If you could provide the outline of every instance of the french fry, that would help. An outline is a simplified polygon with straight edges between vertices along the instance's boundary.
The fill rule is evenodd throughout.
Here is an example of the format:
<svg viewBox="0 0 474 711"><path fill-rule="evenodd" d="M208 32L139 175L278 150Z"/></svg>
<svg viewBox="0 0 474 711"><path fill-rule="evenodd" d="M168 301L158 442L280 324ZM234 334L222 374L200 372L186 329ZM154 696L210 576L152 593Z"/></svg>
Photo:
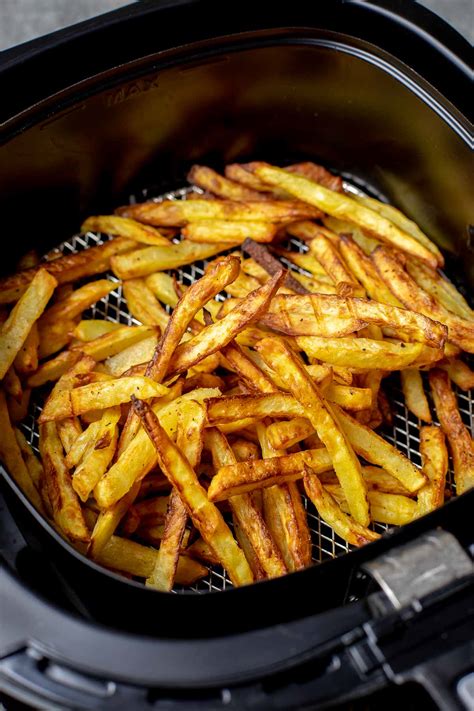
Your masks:
<svg viewBox="0 0 474 711"><path fill-rule="evenodd" d="M70 417L59 421L57 424L57 431L65 452L67 455L77 440L82 434L82 428L78 418L76 417Z"/></svg>
<svg viewBox="0 0 474 711"><path fill-rule="evenodd" d="M246 354L245 350L236 343L232 341L221 349L221 354L224 358L225 365L238 374L239 377L251 390L262 393L268 393L275 392L277 388L269 376Z"/></svg>
<svg viewBox="0 0 474 711"><path fill-rule="evenodd" d="M432 419L428 402L423 386L423 383L420 371L416 369L407 369L400 372L402 388L407 409L417 417L425 422L430 423Z"/></svg>
<svg viewBox="0 0 474 711"><path fill-rule="evenodd" d="M306 178L290 174L284 170L269 165L263 164L255 169L255 174L266 183L283 189L299 199L327 213L354 223L380 239L426 262L435 268L438 263L437 257L432 252L406 232L382 215L377 212L358 203L351 197L330 190Z"/></svg>
<svg viewBox="0 0 474 711"><path fill-rule="evenodd" d="M34 267L39 263L40 259L38 254L35 249L31 249L23 254L19 260L16 266L18 271L25 270Z"/></svg>
<svg viewBox="0 0 474 711"><path fill-rule="evenodd" d="M97 560L109 541L110 541L121 521L139 493L140 487L140 483L138 480L125 495L109 508L101 511L94 526L87 550L88 557Z"/></svg>
<svg viewBox="0 0 474 711"><path fill-rule="evenodd" d="M380 535L363 526L343 512L335 500L328 491L326 491L319 481L318 477L309 470L306 466L303 480L306 493L313 503L322 519L330 526L334 529L335 533L352 545L360 546L378 539Z"/></svg>
<svg viewBox="0 0 474 711"><path fill-rule="evenodd" d="M22 457L34 486L41 494L44 476L44 471L41 463L33 451L32 447L27 441L23 433L18 428L14 428L15 435Z"/></svg>
<svg viewBox="0 0 474 711"><path fill-rule="evenodd" d="M408 273L417 284L421 288L428 293L439 302L441 306L456 315L465 319L472 321L474 320L474 312L460 293L453 284L437 271L432 269L424 264L408 260L406 265Z"/></svg>
<svg viewBox="0 0 474 711"><path fill-rule="evenodd" d="M72 346L70 351L78 351L86 355L89 355L97 361L102 361L118 353L127 347L157 332L156 327L148 326L122 326L121 328L101 336L91 341Z"/></svg>
<svg viewBox="0 0 474 711"><path fill-rule="evenodd" d="M78 316L85 310L117 288L119 286L117 283L107 279L103 279L91 282L75 290L65 298L53 305L44 312L38 324L40 335L40 340L44 337L47 330L55 321L62 320L70 320Z"/></svg>
<svg viewBox="0 0 474 711"><path fill-rule="evenodd" d="M41 360L56 353L72 341L72 335L77 323L77 319L58 320L41 325L41 318L38 325L39 339L38 355Z"/></svg>
<svg viewBox="0 0 474 711"><path fill-rule="evenodd" d="M348 501L351 513L357 522L365 526L370 522L365 486L359 462L348 440L339 425L338 419L316 385L306 372L302 363L284 342L274 339L264 339L257 346L257 350L278 374L304 409L304 413L325 445L332 459L335 470Z"/></svg>
<svg viewBox="0 0 474 711"><path fill-rule="evenodd" d="M368 490L368 496L371 518L375 522L398 526L407 524L414 520L417 515L417 506L416 502L406 496L402 495ZM348 505L341 488L339 485L324 485L325 490L332 495L344 512L348 514Z"/></svg>
<svg viewBox="0 0 474 711"><path fill-rule="evenodd" d="M374 238L374 237L358 227L353 223L329 216L326 216L322 218L323 225L341 238L348 237L353 240L355 244L359 247L364 255L370 255L373 250L381 243L379 239Z"/></svg>
<svg viewBox="0 0 474 711"><path fill-rule="evenodd" d="M295 417L290 420L279 421L272 423L267 426L267 436L271 446L275 449L286 449L291 447L314 433L314 428L307 418L303 416L301 417Z"/></svg>
<svg viewBox="0 0 474 711"><path fill-rule="evenodd" d="M309 218L317 218L322 214L317 208L294 201L260 201L202 200L197 199L189 201L165 200L159 203L148 202L119 208L118 213L148 224L167 226L183 226L189 223L205 219L218 219L244 221L259 221L278 222Z"/></svg>
<svg viewBox="0 0 474 711"><path fill-rule="evenodd" d="M32 388L39 387L50 381L54 381L58 379L72 367L78 361L82 358L82 352L78 351L63 351L60 354L40 365L36 372L31 375L27 381L28 387Z"/></svg>
<svg viewBox="0 0 474 711"><path fill-rule="evenodd" d="M453 464L457 495L461 494L474 486L474 441L467 428L462 421L458 408L456 397L451 387L448 374L444 371L438 369L434 369L429 372L430 386L437 414L441 427L448 439L453 460Z"/></svg>
<svg viewBox="0 0 474 711"><path fill-rule="evenodd" d="M23 345L33 325L42 314L57 284L56 280L42 268L34 277L25 292L21 297L2 326L0 332L0 380L4 377L8 369L12 364Z"/></svg>
<svg viewBox="0 0 474 711"><path fill-rule="evenodd" d="M258 561L258 567L262 569L265 575L271 578L283 575L287 572L284 562L269 532L262 516L254 504L249 494L242 494L228 499L235 520L245 539L247 539ZM215 428L206 430L206 446L211 451L214 467L216 471L224 466L236 464L236 458L225 436Z"/></svg>
<svg viewBox="0 0 474 711"><path fill-rule="evenodd" d="M123 282L123 294L127 301L127 305L130 312L134 317L144 325L157 326L163 331L167 328L169 317L152 292L143 279L131 279Z"/></svg>
<svg viewBox="0 0 474 711"><path fill-rule="evenodd" d="M369 491L378 491L390 494L397 494L406 497L414 497L414 494L410 493L400 482L381 468L372 465L362 466L362 472ZM334 472L324 472L317 475L323 486L330 485L340 485Z"/></svg>
<svg viewBox="0 0 474 711"><path fill-rule="evenodd" d="M164 272L158 272L151 274L145 278L145 283L151 290L157 299L163 303L174 308L178 302L179 298L175 288L173 278L168 274Z"/></svg>
<svg viewBox="0 0 474 711"><path fill-rule="evenodd" d="M266 198L260 192L244 187L240 184L222 176L212 169L206 166L194 165L189 172L187 177L188 181L213 194L219 197L238 201L261 200Z"/></svg>
<svg viewBox="0 0 474 711"><path fill-rule="evenodd" d="M292 264L297 266L305 270L315 277L320 280L327 281L328 284L332 283L330 278L325 271L323 267L315 257L308 251L303 253L290 251L277 247L272 250L280 256ZM287 230L292 235L294 225L300 225L303 223L295 223L288 225ZM299 235L302 232L298 229ZM309 224L305 222L304 225Z"/></svg>
<svg viewBox="0 0 474 711"><path fill-rule="evenodd" d="M392 327L405 332L410 335L413 340L421 342L436 348L441 348L447 339L447 328L440 323L415 312L364 299L321 294L312 294L307 296L278 294L272 300L269 310L259 321L265 325L289 335L335 337L346 336L370 324L375 324L382 327Z"/></svg>
<svg viewBox="0 0 474 711"><path fill-rule="evenodd" d="M89 542L89 534L77 496L72 486L70 474L65 464L62 447L55 422L48 422L40 425L40 452L44 470L45 480L54 519L57 524L67 537L73 541Z"/></svg>
<svg viewBox="0 0 474 711"><path fill-rule="evenodd" d="M77 253L64 255L52 261L44 262L37 266L4 278L0 280L0 304L4 304L14 302L24 293L39 270L45 270L56 279L58 284L62 284L107 271L109 269L111 256L128 251L137 245L134 241L118 238L108 242Z"/></svg>
<svg viewBox="0 0 474 711"><path fill-rule="evenodd" d="M221 468L211 481L208 491L209 500L217 502L238 494L246 493L258 488L264 488L297 480L302 478L305 463L316 473L333 470L331 457L324 447L318 449L308 450L295 453L266 459L250 460Z"/></svg>
<svg viewBox="0 0 474 711"><path fill-rule="evenodd" d="M233 451L237 461L244 461L258 459L260 455L259 449L256 444L245 439L236 439L231 445L232 451Z"/></svg>
<svg viewBox="0 0 474 711"><path fill-rule="evenodd" d="M288 166L284 169L289 172L304 176L311 180L316 182L332 190L339 192L343 192L343 183L342 178L331 173L322 166L310 161L306 161Z"/></svg>
<svg viewBox="0 0 474 711"><path fill-rule="evenodd" d="M186 556L190 556L191 558L200 560L212 565L218 565L219 561L215 554L210 547L202 538L199 538L187 547L185 552Z"/></svg>
<svg viewBox="0 0 474 711"><path fill-rule="evenodd" d="M201 220L189 224L182 229L182 234L184 238L192 242L203 243L228 243L228 247L240 244L247 238L251 238L257 242L269 243L273 240L277 232L278 226L270 222L256 221L252 222L248 221Z"/></svg>
<svg viewBox="0 0 474 711"><path fill-rule="evenodd" d="M385 248L377 247L372 256L382 278L395 296L409 308L415 309L420 313L443 324L448 327L448 341L458 346L467 352L474 353L474 322L455 315L443 308L433 297L418 286L405 270L395 255Z"/></svg>
<svg viewBox="0 0 474 711"><path fill-rule="evenodd" d="M114 322L96 319L89 319L85 320L81 320L75 327L72 333L73 338L75 338L85 342L91 341L113 331L115 331L123 327L123 324Z"/></svg>
<svg viewBox="0 0 474 711"><path fill-rule="evenodd" d="M448 469L448 455L445 436L443 430L436 426L424 426L420 428L420 452L422 459L422 465L423 471L427 478L427 483L417 492L417 516L421 516L442 506L444 502L444 496L446 481L446 476Z"/></svg>
<svg viewBox="0 0 474 711"><path fill-rule="evenodd" d="M161 468L180 493L194 524L200 532L202 537L213 549L235 585L244 585L253 581L253 575L243 553L232 536L219 511L208 499L205 491L200 484L192 467L170 439L160 424L156 416L148 405L142 401L134 400L133 405L157 453L158 460Z"/></svg>
<svg viewBox="0 0 474 711"><path fill-rule="evenodd" d="M19 403L21 402L23 394L22 384L13 364L8 368L5 374L2 385L5 391L10 397L14 399Z"/></svg>
<svg viewBox="0 0 474 711"><path fill-rule="evenodd" d="M28 413L31 395L31 388L24 388L22 394L21 400L19 401L10 397L7 398L8 409L11 421L15 423L19 423L25 419Z"/></svg>
<svg viewBox="0 0 474 711"><path fill-rule="evenodd" d="M242 246L243 251L251 255L254 260L265 269L271 277L282 270L281 262L272 255L265 246L260 245L252 239L247 238L244 242ZM295 293L304 294L308 293L307 289L296 279L292 276L290 272L287 272L284 281L285 287Z"/></svg>
<svg viewBox="0 0 474 711"><path fill-rule="evenodd" d="M117 424L120 418L120 407L109 407L104 412L97 428L97 435L91 443L89 450L82 459L81 463L76 469L73 476L72 483L74 490L83 502L87 501L90 494L107 469L114 455L118 438Z"/></svg>
<svg viewBox="0 0 474 711"><path fill-rule="evenodd" d="M393 295L389 288L384 282L380 276L371 258L367 256L350 235L342 234L340 242L340 251L346 263L349 267L357 280L362 284L368 296L372 299L385 304L403 308L402 302Z"/></svg>
<svg viewBox="0 0 474 711"><path fill-rule="evenodd" d="M261 181L243 165L239 164L230 164L225 167L225 176L233 181L241 184L251 189L260 193L263 193L276 199L289 199L290 197L288 193L277 189L273 189Z"/></svg>
<svg viewBox="0 0 474 711"><path fill-rule="evenodd" d="M14 362L14 366L17 372L22 376L26 376L35 371L38 367L38 354L39 340L38 325L36 321L32 326L22 346L16 356Z"/></svg>
<svg viewBox="0 0 474 711"><path fill-rule="evenodd" d="M126 375L132 375L128 371L136 366L143 364L144 369L142 375L144 375L148 363L152 358L158 343L159 337L157 333L145 338L125 348L121 351L110 357L105 360L104 365L108 373L115 377Z"/></svg>
<svg viewBox="0 0 474 711"><path fill-rule="evenodd" d="M39 421L41 423L51 420L71 417L73 414L70 397L70 391L87 377L95 367L96 361L89 356L83 356L79 353L80 359L61 376L51 392L43 408Z"/></svg>
<svg viewBox="0 0 474 711"><path fill-rule="evenodd" d="M383 468L401 482L409 492L415 492L421 488L426 480L421 471L400 452L369 428L358 422L336 405L332 405L337 413L339 422L352 445L357 453L368 461Z"/></svg>
<svg viewBox="0 0 474 711"><path fill-rule="evenodd" d="M439 368L446 371L453 382L462 390L467 391L474 388L474 371L472 371L466 363L457 358L453 358L448 361L448 363L440 363Z"/></svg>
<svg viewBox="0 0 474 711"><path fill-rule="evenodd" d="M20 448L11 423L8 411L4 392L0 388L0 460L5 466L11 475L13 479L33 505L40 511L43 509L41 500L30 475L29 470L22 457Z"/></svg>
<svg viewBox="0 0 474 711"><path fill-rule="evenodd" d="M87 218L81 227L81 232L100 232L125 238L141 243L152 245L167 246L171 242L156 229L150 226L144 225L134 220L128 218L115 215L100 215Z"/></svg>
<svg viewBox="0 0 474 711"><path fill-rule="evenodd" d="M88 450L92 447L100 427L101 420L97 420L89 425L84 431L77 435L76 439L67 452L65 460L66 466L70 469L77 467L80 463Z"/></svg>
<svg viewBox="0 0 474 711"><path fill-rule="evenodd" d="M73 414L79 415L91 410L110 408L130 401L132 395L146 399L163 397L169 390L164 386L157 383L150 378L141 376L134 377L124 377L113 380L85 385L76 388L71 391L70 399Z"/></svg>

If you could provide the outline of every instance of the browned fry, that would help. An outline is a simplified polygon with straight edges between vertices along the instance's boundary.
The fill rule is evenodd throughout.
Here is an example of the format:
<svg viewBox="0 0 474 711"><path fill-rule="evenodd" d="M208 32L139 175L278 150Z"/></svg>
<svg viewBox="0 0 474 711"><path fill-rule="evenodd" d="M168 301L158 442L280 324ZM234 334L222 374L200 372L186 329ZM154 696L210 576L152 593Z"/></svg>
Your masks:
<svg viewBox="0 0 474 711"><path fill-rule="evenodd" d="M272 301L269 310L260 320L263 324L289 335L302 336L320 336L327 337L348 335L370 324L393 327L406 332L415 340L440 349L447 339L447 327L419 313L364 299L321 294L304 295L275 295Z"/></svg>
<svg viewBox="0 0 474 711"><path fill-rule="evenodd" d="M271 446L275 449L286 449L303 440L314 433L314 427L305 416L301 417L295 417L290 420L285 420L272 423L267 427L267 436Z"/></svg>
<svg viewBox="0 0 474 711"><path fill-rule="evenodd" d="M414 497L414 495L405 488L399 481L382 469L375 466L369 465L362 467L362 472L369 491L373 490L393 494L398 494L403 496ZM317 475L319 479L324 486L329 485L339 486L339 483L334 472L324 472Z"/></svg>
<svg viewBox="0 0 474 711"><path fill-rule="evenodd" d="M84 381L84 379L94 368L96 364L95 360L89 356L81 356L79 360L61 376L51 392L43 408L39 421L41 423L51 420L67 418L73 415L72 407L70 397L70 391L77 385Z"/></svg>
<svg viewBox="0 0 474 711"><path fill-rule="evenodd" d="M21 490L34 506L40 511L43 509L41 500L30 475L29 470L23 460L18 442L13 428L11 424L4 392L0 388L0 460Z"/></svg>
<svg viewBox="0 0 474 711"><path fill-rule="evenodd" d="M158 326L163 332L166 328L169 320L169 316L155 297L152 291L143 279L131 279L123 282L123 293L127 303L127 308L134 317L144 325Z"/></svg>
<svg viewBox="0 0 474 711"><path fill-rule="evenodd" d="M31 388L24 388L23 391L21 401L18 402L17 400L10 397L7 398L8 408L9 413L11 421L15 423L18 423L25 419L28 413L29 406L31 394Z"/></svg>
<svg viewBox="0 0 474 711"><path fill-rule="evenodd" d="M230 498L229 503L235 520L249 542L257 558L260 567L268 577L279 577L287 572L284 562L273 540L261 514L248 494L242 494ZM216 471L224 466L236 464L236 458L224 434L215 428L206 429L206 445L212 452L213 464Z"/></svg>
<svg viewBox="0 0 474 711"><path fill-rule="evenodd" d="M272 276L281 271L282 265L279 260L272 256L266 247L255 242L254 240L247 238L242 245L243 251L247 253ZM309 293L305 287L292 276L290 272L287 271L284 282L286 287L299 294L305 294Z"/></svg>
<svg viewBox="0 0 474 711"><path fill-rule="evenodd" d="M189 392L197 388L218 388L222 390L225 388L225 382L221 377L210 373L199 372L194 375L185 379L183 386L183 392Z"/></svg>
<svg viewBox="0 0 474 711"><path fill-rule="evenodd" d="M178 490L196 527L204 539L211 547L218 556L221 563L226 569L232 581L236 585L248 584L253 581L253 576L243 553L233 538L218 509L209 501L205 491L199 483L194 471L185 457L170 439L149 406L142 401L133 400L133 405L156 450L161 469L167 475L171 482Z"/></svg>
<svg viewBox="0 0 474 711"><path fill-rule="evenodd" d="M474 322L455 315L445 309L428 293L421 289L405 270L395 254L383 247L377 247L372 256L381 276L394 295L408 308L414 309L427 317L438 321L448 327L448 333L447 340L468 352L474 353Z"/></svg>
<svg viewBox="0 0 474 711"><path fill-rule="evenodd" d="M39 340L38 325L36 321L27 336L14 361L14 366L16 370L20 375L25 376L30 374L38 368L38 352Z"/></svg>
<svg viewBox="0 0 474 711"><path fill-rule="evenodd" d="M315 506L322 519L342 538L352 545L360 546L380 538L380 535L363 526L344 513L329 492L324 489L316 475L312 473L310 469L306 467L305 470L304 481L305 491Z"/></svg>
<svg viewBox="0 0 474 711"><path fill-rule="evenodd" d="M451 387L448 374L444 371L438 369L434 369L429 372L429 381L437 415L442 428L448 439L452 455L457 494L461 494L474 486L474 441L467 428L462 421L455 395Z"/></svg>
<svg viewBox="0 0 474 711"><path fill-rule="evenodd" d="M403 304L392 293L381 277L371 258L367 256L357 243L354 240L351 235L343 234L340 240L340 251L346 263L351 270L355 277L363 286L368 296L372 299L382 303L398 307L403 307Z"/></svg>
<svg viewBox="0 0 474 711"><path fill-rule="evenodd" d="M285 250L285 249L274 247L273 251L291 263L298 266L302 269L306 270L320 281L324 281L333 288L330 278L326 273L324 269L315 257L308 251L303 253ZM292 234L293 225L312 224L304 221L304 223L292 223L287 227L287 231Z"/></svg>
<svg viewBox="0 0 474 711"><path fill-rule="evenodd" d="M196 541L186 548L186 555L194 559L196 558L209 564L214 565L219 564L219 561L215 554L210 547L202 538L198 538Z"/></svg>
<svg viewBox="0 0 474 711"><path fill-rule="evenodd" d="M23 254L19 260L17 264L17 270L20 271L28 269L34 267L39 263L40 259L38 254L35 249L31 249Z"/></svg>
<svg viewBox="0 0 474 711"><path fill-rule="evenodd" d="M420 516L440 507L444 502L444 494L446 482L446 476L448 469L448 454L446 444L445 436L441 428L434 426L424 426L420 428L420 452L422 459L423 471L429 481L417 492L417 515Z"/></svg>
<svg viewBox="0 0 474 711"><path fill-rule="evenodd" d="M206 166L194 165L189 172L187 177L188 181L213 194L219 197L238 201L261 200L266 198L262 194L257 191L244 187L240 184L222 176L212 169Z"/></svg>
<svg viewBox="0 0 474 711"><path fill-rule="evenodd" d="M21 402L23 393L22 386L20 379L15 369L13 363L7 370L3 379L3 387L5 391L10 397L14 399L19 403Z"/></svg>
<svg viewBox="0 0 474 711"><path fill-rule="evenodd" d="M58 284L74 281L84 277L107 271L110 265L110 258L114 255L128 251L134 247L137 243L126 239L118 238L105 243L77 253L64 255L50 262L43 262L36 267L25 270L0 280L0 303L10 303L16 301L24 292L40 268L47 270L56 280Z"/></svg>
<svg viewBox="0 0 474 711"><path fill-rule="evenodd" d="M424 389L421 374L418 369L407 369L400 372L402 388L407 409L417 417L425 422L430 423L432 419L428 401Z"/></svg>
<svg viewBox="0 0 474 711"><path fill-rule="evenodd" d="M191 222L206 219L224 219L244 221L265 221L274 222L289 221L307 218L318 218L321 214L320 210L309 205L293 201L258 201L204 200L165 200L159 203L148 202L119 208L118 213L148 224L170 226L183 226Z"/></svg>
<svg viewBox="0 0 474 711"><path fill-rule="evenodd" d="M221 353L225 360L225 365L238 374L239 378L253 391L264 393L268 393L275 392L277 388L268 375L248 356L243 348L238 345L235 341L232 341L221 349Z"/></svg>
<svg viewBox="0 0 474 711"><path fill-rule="evenodd" d="M472 371L466 363L457 358L453 358L446 363L439 364L439 367L447 372L451 380L462 390L467 391L474 388L474 371Z"/></svg>
<svg viewBox="0 0 474 711"><path fill-rule="evenodd" d="M101 361L118 353L127 347L153 334L156 334L156 327L150 326L122 326L120 329L107 333L100 337L86 343L81 343L71 347L70 351L78 351L91 356L97 361Z"/></svg>
<svg viewBox="0 0 474 711"><path fill-rule="evenodd" d="M55 321L72 319L80 315L85 310L104 297L119 286L117 283L107 279L103 279L91 282L73 291L63 299L46 310L43 314L38 324L41 340Z"/></svg>
<svg viewBox="0 0 474 711"><path fill-rule="evenodd" d="M254 221L203 220L188 224L182 230L182 234L184 238L193 242L204 243L229 243L228 247L240 244L247 238L251 238L257 242L271 242L274 238L277 232L278 226L270 222Z"/></svg>
<svg viewBox="0 0 474 711"><path fill-rule="evenodd" d="M50 381L56 380L69 370L75 363L81 359L82 355L81 351L64 351L57 356L39 366L36 372L31 375L27 381L28 387L32 388L39 387Z"/></svg>
<svg viewBox="0 0 474 711"><path fill-rule="evenodd" d="M311 241L309 247L312 254L316 257L336 286L337 294L341 296L365 296L365 291L347 269L337 249L328 238L328 237L321 233L317 233Z"/></svg>
<svg viewBox="0 0 474 711"><path fill-rule="evenodd" d="M258 351L264 359L276 371L295 398L302 405L305 416L309 419L331 456L335 470L348 501L352 515L362 525L366 525L370 522L365 486L359 462L347 438L340 427L337 416L325 399L318 387L306 372L302 363L283 341L275 339L263 339L257 346Z"/></svg>
<svg viewBox="0 0 474 711"><path fill-rule="evenodd" d="M176 348L173 359L168 371L168 377L183 372L200 361L204 357L217 351L236 337L249 324L259 319L284 279L286 272L282 271L273 277L265 284L250 294L244 299L226 316L219 321L205 328L188 342L184 343Z"/></svg>
<svg viewBox="0 0 474 711"><path fill-rule="evenodd" d="M155 228L139 223L131 219L114 215L107 215L103 216L91 216L81 225L81 232L87 232L89 231L106 233L129 239L134 241L151 245L170 245L169 240Z"/></svg>
<svg viewBox="0 0 474 711"><path fill-rule="evenodd" d="M420 288L427 292L444 308L456 315L468 320L474 321L474 312L453 284L449 281L437 271L418 261L408 260L406 266L409 274L413 278Z"/></svg>
<svg viewBox="0 0 474 711"><path fill-rule="evenodd" d="M252 173L247 170L244 165L238 164L230 164L225 167L225 176L233 181L241 184L252 190L269 194L272 193L275 198L288 197L288 194L276 191L272 191L270 187L261 181Z"/></svg>
<svg viewBox="0 0 474 711"><path fill-rule="evenodd" d="M308 450L282 456L278 456L266 459L250 460L221 468L212 480L208 490L208 496L210 501L221 501L237 494L249 492L254 490L301 479L305 463L315 472L321 472L333 469L332 461L327 450L323 447L318 449Z"/></svg>
<svg viewBox="0 0 474 711"><path fill-rule="evenodd" d="M55 522L71 540L85 542L89 541L89 534L77 496L72 486L70 474L65 464L62 446L57 432L56 423L48 422L40 425L40 452L44 469L46 485Z"/></svg>
<svg viewBox="0 0 474 711"><path fill-rule="evenodd" d="M254 443L242 438L239 438L232 442L231 446L237 461L246 461L251 459L254 460L259 458L260 454L258 446Z"/></svg>
<svg viewBox="0 0 474 711"><path fill-rule="evenodd" d="M288 172L298 174L318 183L331 190L338 192L343 192L343 182L341 177L334 175L322 166L310 161L306 161L288 166L285 168Z"/></svg>

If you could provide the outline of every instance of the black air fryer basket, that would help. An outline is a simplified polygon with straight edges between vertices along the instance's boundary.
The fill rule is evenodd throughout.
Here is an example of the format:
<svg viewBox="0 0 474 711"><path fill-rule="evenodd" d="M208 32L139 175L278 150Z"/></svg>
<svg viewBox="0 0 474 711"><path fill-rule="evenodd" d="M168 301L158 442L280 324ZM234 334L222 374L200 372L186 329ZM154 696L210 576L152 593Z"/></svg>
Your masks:
<svg viewBox="0 0 474 711"><path fill-rule="evenodd" d="M4 53L0 69L2 144L0 151L0 209L2 232L2 272L12 271L18 257L28 249L74 251L98 241L100 235L75 235L84 216L108 212L129 200L163 196L182 197L186 173L192 162L220 166L233 161L260 159L281 163L311 158L342 175L348 186L392 202L406 212L446 251L448 275L467 293L474 285L474 256L469 234L472 175L467 44L435 15L407 0L320 0L316 4L295 0L287 6L243 1L230 7L208 0L139 3ZM472 543L472 492L363 548L351 551L314 514L310 520L316 566L281 578L234 590L221 570L211 569L206 579L187 592L159 593L107 571L77 553L38 515L4 469L1 484L7 505L0 526L0 690L37 708L136 709L296 709L325 707L389 690L389 697L409 708L471 709L474 703ZM419 463L417 428L396 390L392 391L395 424L391 438L414 462ZM96 308L127 323L119 288ZM460 412L472 429L473 403L467 394L459 394ZM38 443L34 407L23 429L33 446ZM202 274L199 263L181 274L188 283ZM374 707L388 702L377 695Z"/></svg>

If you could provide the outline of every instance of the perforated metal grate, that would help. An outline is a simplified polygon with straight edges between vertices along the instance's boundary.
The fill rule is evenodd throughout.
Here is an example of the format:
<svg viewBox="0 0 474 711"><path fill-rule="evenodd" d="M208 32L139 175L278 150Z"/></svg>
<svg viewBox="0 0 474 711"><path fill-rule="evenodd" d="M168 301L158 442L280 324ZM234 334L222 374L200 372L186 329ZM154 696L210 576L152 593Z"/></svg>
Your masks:
<svg viewBox="0 0 474 711"><path fill-rule="evenodd" d="M406 409L398 377L396 375L384 380L384 387L389 399L394 420L393 427L385 427L382 435L417 465L421 464L419 452L419 427L422 423ZM351 551L351 546L337 536L329 525L321 520L311 501L303 496L312 538L312 560L316 564ZM116 289L93 306L85 315L94 318L98 318L130 325L140 323L129 314L122 292L122 287L118 285ZM209 566L207 576L191 587L185 588L176 587L174 592L191 591L198 593L223 590L233 585L223 569L217 566ZM29 414L22 424L22 429L32 446L38 453L38 428L37 421L42 408L43 396L38 391L30 406ZM76 235L58 247L56 251L64 253L74 253L108 240L107 236L89 232L85 234ZM130 199L131 203L147 200L160 201L164 199L185 199L190 192L203 192L198 188L190 187L159 195L148 189ZM474 431L473 393L462 392L455 386L459 407L463 420L473 434ZM188 286L203 275L207 261L198 261L177 271L178 279ZM293 238L288 241L287 248L304 253L308 247L299 240ZM455 488L451 460L447 481L447 489L454 496ZM388 529L388 525L375 523L372 528L381 534ZM345 190L364 194L352 185L344 183ZM107 277L118 282L115 276L109 272ZM291 268L306 273L293 265L285 264ZM218 295L216 300L222 300L226 297ZM429 394L429 387L424 388Z"/></svg>

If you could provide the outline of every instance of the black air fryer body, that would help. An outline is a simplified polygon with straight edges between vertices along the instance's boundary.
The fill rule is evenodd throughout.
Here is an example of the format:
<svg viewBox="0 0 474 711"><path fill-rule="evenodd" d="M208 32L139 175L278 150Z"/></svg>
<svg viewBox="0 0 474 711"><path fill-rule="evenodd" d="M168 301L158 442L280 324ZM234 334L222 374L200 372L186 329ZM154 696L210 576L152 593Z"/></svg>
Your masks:
<svg viewBox="0 0 474 711"><path fill-rule="evenodd" d="M230 9L210 0L138 4L6 52L0 70L3 145L0 150L0 203L3 237L1 270L11 272L18 256L33 245L43 253L75 232L85 215L106 213L148 185L162 192L182 186L192 162L216 165L252 158L282 162L312 158L405 211L447 251L450 270L465 285L474 285L474 256L468 234L472 173L467 106L470 86L464 41L431 13L410 2L345 0L294 1L283 8L244 1ZM473 493L462 496L432 514L350 554L280 579L240 589L202 595L159 593L110 573L79 555L40 519L5 471L2 488L14 521L0 545L6 559L1 574L0 690L40 708L300 709L322 707L406 682L422 684L441 708L461 708L470 693L473 651L468 623L472 612L472 564L466 552L471 544ZM409 691L419 708L428 701L417 694ZM17 525L30 547L22 549ZM395 579L392 570L403 570L404 577Z"/></svg>

